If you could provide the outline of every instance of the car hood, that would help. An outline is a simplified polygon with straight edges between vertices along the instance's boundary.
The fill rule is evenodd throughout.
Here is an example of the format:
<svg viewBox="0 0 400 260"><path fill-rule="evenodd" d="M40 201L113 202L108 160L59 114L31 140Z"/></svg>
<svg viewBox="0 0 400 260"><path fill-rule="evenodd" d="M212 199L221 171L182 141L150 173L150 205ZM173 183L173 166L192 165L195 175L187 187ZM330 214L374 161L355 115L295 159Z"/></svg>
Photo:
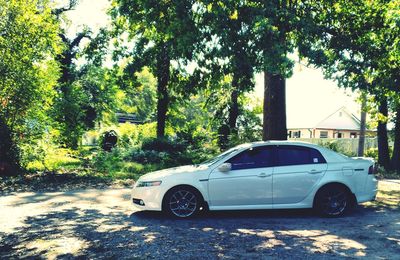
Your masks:
<svg viewBox="0 0 400 260"><path fill-rule="evenodd" d="M194 165L187 165L185 166L175 167L152 172L146 174L141 177L140 180L159 180L168 176L179 174L191 173L203 171L208 169L208 167L204 165L198 165L200 166Z"/></svg>

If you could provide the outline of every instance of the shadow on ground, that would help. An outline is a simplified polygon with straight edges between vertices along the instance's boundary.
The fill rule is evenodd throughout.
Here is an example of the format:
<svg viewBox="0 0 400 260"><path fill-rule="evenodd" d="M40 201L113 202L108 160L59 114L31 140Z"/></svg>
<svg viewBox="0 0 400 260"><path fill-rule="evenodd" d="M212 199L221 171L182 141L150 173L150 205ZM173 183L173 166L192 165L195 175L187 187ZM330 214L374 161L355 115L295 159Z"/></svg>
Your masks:
<svg viewBox="0 0 400 260"><path fill-rule="evenodd" d="M317 218L311 211L305 210L263 211L237 211L208 213L197 218L188 220L178 220L167 218L157 212L136 212L131 214L119 206L108 207L106 213L102 209L75 207L70 207L26 218L22 226L9 233L0 233L0 259L27 258L36 258L40 257L58 259L81 258L177 258L222 258L226 259L249 258L273 258L310 259L346 257L395 258L400 255L400 216L398 211L359 207L350 216L334 219Z"/></svg>

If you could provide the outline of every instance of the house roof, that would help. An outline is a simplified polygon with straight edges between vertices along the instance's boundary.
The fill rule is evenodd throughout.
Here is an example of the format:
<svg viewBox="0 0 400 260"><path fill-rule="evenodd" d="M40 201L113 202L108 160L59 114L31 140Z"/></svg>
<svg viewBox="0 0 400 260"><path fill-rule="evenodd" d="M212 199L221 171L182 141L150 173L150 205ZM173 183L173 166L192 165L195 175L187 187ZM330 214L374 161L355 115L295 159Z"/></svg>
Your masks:
<svg viewBox="0 0 400 260"><path fill-rule="evenodd" d="M329 129L352 130L359 130L360 128L360 120L353 114L348 111L345 107L341 107L333 113L327 116L327 117L316 123L311 123L307 125L309 126L304 125L300 127L298 126L291 126L288 128L302 128Z"/></svg>
<svg viewBox="0 0 400 260"><path fill-rule="evenodd" d="M342 107L336 111L315 125L314 128L331 129L353 130L359 130L360 128L360 121L356 116L351 113L347 111L345 107Z"/></svg>

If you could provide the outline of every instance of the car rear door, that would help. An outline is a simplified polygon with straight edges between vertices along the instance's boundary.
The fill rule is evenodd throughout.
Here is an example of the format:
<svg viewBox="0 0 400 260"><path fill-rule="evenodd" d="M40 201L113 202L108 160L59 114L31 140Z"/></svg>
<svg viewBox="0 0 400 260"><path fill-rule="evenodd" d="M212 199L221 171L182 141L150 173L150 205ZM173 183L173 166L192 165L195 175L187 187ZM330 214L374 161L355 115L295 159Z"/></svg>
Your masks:
<svg viewBox="0 0 400 260"><path fill-rule="evenodd" d="M291 204L300 202L307 197L307 196L317 184L327 170L327 164L320 152L316 149L304 146L288 145L279 145L277 148L277 165L274 169L273 176L273 204Z"/></svg>
<svg viewBox="0 0 400 260"><path fill-rule="evenodd" d="M274 146L264 146L260 147L249 148L224 162L230 163L232 167L230 171L226 172L221 172L217 169L213 170L209 178L209 195L211 207L230 206L257 205L272 205L272 180L273 166L275 162Z"/></svg>

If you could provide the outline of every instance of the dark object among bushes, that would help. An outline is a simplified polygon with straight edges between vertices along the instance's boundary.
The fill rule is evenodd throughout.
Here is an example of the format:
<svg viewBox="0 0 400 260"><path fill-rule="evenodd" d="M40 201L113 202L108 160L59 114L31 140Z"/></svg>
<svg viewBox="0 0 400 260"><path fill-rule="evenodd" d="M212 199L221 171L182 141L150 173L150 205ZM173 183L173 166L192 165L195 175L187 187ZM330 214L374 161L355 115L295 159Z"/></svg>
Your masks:
<svg viewBox="0 0 400 260"><path fill-rule="evenodd" d="M116 147L118 141L118 137L117 133L113 130L111 130L103 133L103 134L100 141L101 146L104 151L108 151L108 152L112 150L112 148Z"/></svg>

